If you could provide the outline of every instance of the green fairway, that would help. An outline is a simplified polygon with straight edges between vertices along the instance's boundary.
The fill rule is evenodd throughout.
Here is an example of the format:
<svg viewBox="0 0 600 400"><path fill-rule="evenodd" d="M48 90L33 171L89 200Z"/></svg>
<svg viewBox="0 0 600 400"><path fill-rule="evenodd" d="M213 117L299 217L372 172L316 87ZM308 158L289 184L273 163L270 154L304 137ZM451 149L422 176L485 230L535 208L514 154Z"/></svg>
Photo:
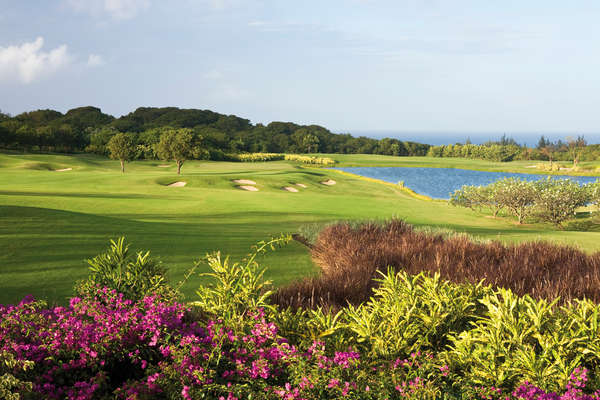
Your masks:
<svg viewBox="0 0 600 400"><path fill-rule="evenodd" d="M74 282L87 274L86 260L106 248L109 239L125 235L135 249L149 249L169 267L171 282L178 282L195 261L214 249L238 259L249 252L250 245L282 232L293 233L303 224L336 220L400 217L413 224L444 227L482 237L511 241L544 239L577 245L589 251L600 250L599 234L591 232L557 231L545 224L517 226L509 219L492 219L466 209L454 208L441 201L424 201L413 198L398 188L358 179L323 169L305 168L291 162L242 163L189 161L184 164L181 176L177 176L175 164L166 168L158 167L165 162L148 161L127 163L125 175L120 173L118 162L91 155L76 156L0 154L0 303L15 302L28 293L61 303L69 296ZM306 248L297 242L264 257L263 262L268 268L268 277L281 284L316 271ZM340 161L339 165L442 166L495 170L499 164L473 160L341 155L329 155ZM239 190L232 179L251 179L257 183L258 193ZM201 279L195 275L183 289L190 300L193 294ZM304 183L307 188L297 186L299 193L285 192L281 187ZM187 181L186 187L168 187L164 185L178 181ZM514 170L534 163L503 164ZM330 178L338 182L329 187L319 183ZM62 173L54 170L72 168Z"/></svg>

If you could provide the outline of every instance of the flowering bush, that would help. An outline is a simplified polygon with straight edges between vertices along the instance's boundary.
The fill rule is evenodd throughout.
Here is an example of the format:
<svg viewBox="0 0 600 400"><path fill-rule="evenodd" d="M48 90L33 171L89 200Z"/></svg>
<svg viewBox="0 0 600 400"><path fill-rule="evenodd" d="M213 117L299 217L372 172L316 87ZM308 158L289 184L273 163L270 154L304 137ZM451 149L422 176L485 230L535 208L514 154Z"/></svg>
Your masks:
<svg viewBox="0 0 600 400"><path fill-rule="evenodd" d="M562 306L478 285L457 285L423 274L412 277L404 272L384 275L372 298L363 305L344 308L334 315L326 310L279 310L268 302L269 295L254 257L267 248L289 241L285 236L261 243L245 263L228 264L213 256L208 258L217 285L199 291L200 302L186 305L156 294L133 300L107 286L71 299L66 306L51 307L28 296L16 305L0 306L0 397L8 399L152 399L285 400L340 399L367 400L418 399L599 400L600 339L597 323L600 307L587 299Z"/></svg>

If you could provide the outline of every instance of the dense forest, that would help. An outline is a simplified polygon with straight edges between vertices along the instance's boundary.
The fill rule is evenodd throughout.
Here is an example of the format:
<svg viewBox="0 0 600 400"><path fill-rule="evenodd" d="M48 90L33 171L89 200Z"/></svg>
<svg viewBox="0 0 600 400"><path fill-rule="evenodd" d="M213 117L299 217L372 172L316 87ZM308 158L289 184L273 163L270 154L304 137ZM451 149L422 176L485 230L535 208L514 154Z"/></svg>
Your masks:
<svg viewBox="0 0 600 400"><path fill-rule="evenodd" d="M122 132L130 136L136 147L136 159L157 159L156 146L165 130L173 128L188 128L192 131L197 158L216 160L231 159L230 154L251 153L318 153L375 154L401 156L463 157L500 161L525 160L564 161L587 161L600 159L600 145L588 145L583 137L572 138L551 142L542 136L537 146L532 148L520 145L514 139L504 136L499 140L477 145L468 142L436 146L391 138L375 139L362 136L356 137L349 134L336 134L319 125L301 125L290 122L272 122L266 125L252 124L249 120L233 115L220 114L210 110L142 107L119 118L103 113L99 108L88 106L69 110L65 114L52 110L37 110L13 116L0 112L0 148L33 152L88 152L108 156L107 142L116 134Z"/></svg>
<svg viewBox="0 0 600 400"><path fill-rule="evenodd" d="M234 115L225 115L207 110L181 109L173 107L157 108L144 107L118 118L101 112L99 108L89 106L70 110L64 114L53 110L39 110L20 114L13 117L0 113L0 147L7 149L49 152L89 152L104 155L108 154L107 144L111 137L121 132L131 135L138 149L136 158L144 159L158 158L155 149L162 133L168 128L187 128L192 129L199 159L226 160L228 154L261 152L266 153L354 153L404 156L408 155L423 156L427 154L430 145L387 138L379 140L365 137L354 137L348 134L335 134L318 125L301 125L290 122L272 122L267 125L253 124L248 120Z"/></svg>

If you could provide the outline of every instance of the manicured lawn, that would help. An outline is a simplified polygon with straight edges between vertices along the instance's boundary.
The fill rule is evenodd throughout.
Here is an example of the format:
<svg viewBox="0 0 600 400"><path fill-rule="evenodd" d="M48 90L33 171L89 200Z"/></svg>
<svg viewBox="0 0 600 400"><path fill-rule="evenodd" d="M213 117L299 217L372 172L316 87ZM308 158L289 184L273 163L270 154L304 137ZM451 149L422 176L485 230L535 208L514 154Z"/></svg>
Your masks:
<svg viewBox="0 0 600 400"><path fill-rule="evenodd" d="M16 302L28 293L61 303L70 295L73 284L88 273L84 260L101 252L108 244L109 239L125 235L135 249L149 249L169 267L171 280L178 282L195 260L214 250L219 250L236 260L247 254L252 244L283 232L294 233L302 224L343 219L362 219L400 217L415 225L439 226L483 237L511 241L544 239L577 245L589 251L600 250L599 234L592 232L558 231L547 225L516 226L511 219L492 219L472 211L449 206L444 202L418 200L393 187L365 181L323 169L305 168L290 162L243 163L187 161L179 178L174 165L162 169L160 160L128 163L125 174L120 174L118 162L90 155L28 155L0 154L0 303ZM281 284L316 271L304 246L294 243L267 256L262 261L268 268L268 277ZM476 169L497 170L497 164L473 160L330 155L341 161L340 165L457 166ZM256 181L259 192L248 192L236 188L233 179L250 179ZM188 299L193 299L195 289L203 280L195 276L183 287ZM307 184L297 194L280 189L295 183ZM164 185L176 181L187 181L186 187L168 187ZM338 182L335 186L327 186L319 183L330 178ZM533 172L522 167L533 163L519 163L520 172ZM62 168L73 168L63 172L53 171Z"/></svg>

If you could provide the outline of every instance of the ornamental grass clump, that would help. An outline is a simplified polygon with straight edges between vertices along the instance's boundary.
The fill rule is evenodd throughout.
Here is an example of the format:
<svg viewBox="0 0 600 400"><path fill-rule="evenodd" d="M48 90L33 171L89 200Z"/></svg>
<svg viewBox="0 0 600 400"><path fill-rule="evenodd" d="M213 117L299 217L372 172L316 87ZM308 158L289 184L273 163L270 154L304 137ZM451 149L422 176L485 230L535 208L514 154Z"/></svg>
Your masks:
<svg viewBox="0 0 600 400"><path fill-rule="evenodd" d="M312 259L322 269L319 276L307 278L279 289L273 298L274 302L285 307L340 309L349 304L360 304L370 297L378 271L386 271L390 266L411 274L428 273L439 273L442 279L460 283L476 283L483 281L486 285L509 288L519 295L529 294L535 298L542 298L552 301L558 297L560 303L583 298L600 301L600 253L588 254L573 247L540 242L535 242L506 245L496 241L477 242L464 235L451 236L417 231L401 220L392 220L385 224L367 223L357 227L344 223L328 226L321 231L311 250Z"/></svg>

